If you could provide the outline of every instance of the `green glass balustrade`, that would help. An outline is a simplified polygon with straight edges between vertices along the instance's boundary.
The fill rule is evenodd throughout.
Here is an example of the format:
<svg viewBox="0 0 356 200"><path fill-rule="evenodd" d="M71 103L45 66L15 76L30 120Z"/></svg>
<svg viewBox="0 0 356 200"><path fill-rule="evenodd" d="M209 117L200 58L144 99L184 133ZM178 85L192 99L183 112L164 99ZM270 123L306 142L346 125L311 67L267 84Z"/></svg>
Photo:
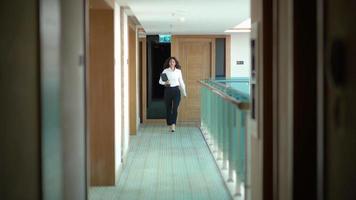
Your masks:
<svg viewBox="0 0 356 200"><path fill-rule="evenodd" d="M201 128L209 145L217 160L223 159L223 169L229 169L229 180L235 180L238 185L242 184L246 185L247 177L247 160L249 152L247 129L247 115L250 110L246 110L246 106L240 106L243 104L249 104L249 79L248 78L228 79L206 80L201 81L202 85L201 90ZM234 173L236 177L232 177Z"/></svg>

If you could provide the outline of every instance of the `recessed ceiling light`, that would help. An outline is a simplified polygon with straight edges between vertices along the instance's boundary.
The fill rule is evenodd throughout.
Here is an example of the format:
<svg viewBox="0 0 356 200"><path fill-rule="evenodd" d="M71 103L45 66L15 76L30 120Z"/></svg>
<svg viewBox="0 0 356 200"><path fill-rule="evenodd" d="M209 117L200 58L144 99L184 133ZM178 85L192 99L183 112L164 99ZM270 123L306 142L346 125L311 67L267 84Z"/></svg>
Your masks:
<svg viewBox="0 0 356 200"><path fill-rule="evenodd" d="M180 22L184 22L185 20L185 18L184 17L180 17L179 20Z"/></svg>

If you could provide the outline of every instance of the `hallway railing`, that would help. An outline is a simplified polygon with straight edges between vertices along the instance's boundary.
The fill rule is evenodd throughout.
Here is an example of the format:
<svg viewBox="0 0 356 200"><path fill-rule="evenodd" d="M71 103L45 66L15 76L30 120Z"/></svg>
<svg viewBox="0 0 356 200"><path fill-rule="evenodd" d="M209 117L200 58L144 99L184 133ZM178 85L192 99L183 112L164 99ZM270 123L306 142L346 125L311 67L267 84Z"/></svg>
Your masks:
<svg viewBox="0 0 356 200"><path fill-rule="evenodd" d="M201 85L201 129L205 139L223 175L226 174L225 181L233 196L239 196L239 199L246 199L246 188L248 184L248 174L249 142L247 131L247 116L249 112L249 79L230 79L208 80L200 81Z"/></svg>

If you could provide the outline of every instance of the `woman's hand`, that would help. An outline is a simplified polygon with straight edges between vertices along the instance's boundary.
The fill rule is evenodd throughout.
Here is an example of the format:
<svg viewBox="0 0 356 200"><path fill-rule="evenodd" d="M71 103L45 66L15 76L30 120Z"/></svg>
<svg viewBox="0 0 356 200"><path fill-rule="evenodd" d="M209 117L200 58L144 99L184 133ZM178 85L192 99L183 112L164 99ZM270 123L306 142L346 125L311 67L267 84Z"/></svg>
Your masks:
<svg viewBox="0 0 356 200"><path fill-rule="evenodd" d="M165 83L165 85L170 85L170 81L168 79Z"/></svg>
<svg viewBox="0 0 356 200"><path fill-rule="evenodd" d="M181 90L181 93L184 93L182 95L185 97L187 97L187 93L186 92ZM181 88L180 87L180 89L181 89Z"/></svg>

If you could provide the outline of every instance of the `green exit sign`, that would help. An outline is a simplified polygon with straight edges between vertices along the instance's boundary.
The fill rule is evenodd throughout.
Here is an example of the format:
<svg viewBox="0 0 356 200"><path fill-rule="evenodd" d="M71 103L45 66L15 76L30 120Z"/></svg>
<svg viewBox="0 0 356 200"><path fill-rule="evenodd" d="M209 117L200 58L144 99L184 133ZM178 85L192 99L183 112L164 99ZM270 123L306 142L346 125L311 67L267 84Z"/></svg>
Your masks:
<svg viewBox="0 0 356 200"><path fill-rule="evenodd" d="M236 61L236 65L243 65L244 63L244 61Z"/></svg>

